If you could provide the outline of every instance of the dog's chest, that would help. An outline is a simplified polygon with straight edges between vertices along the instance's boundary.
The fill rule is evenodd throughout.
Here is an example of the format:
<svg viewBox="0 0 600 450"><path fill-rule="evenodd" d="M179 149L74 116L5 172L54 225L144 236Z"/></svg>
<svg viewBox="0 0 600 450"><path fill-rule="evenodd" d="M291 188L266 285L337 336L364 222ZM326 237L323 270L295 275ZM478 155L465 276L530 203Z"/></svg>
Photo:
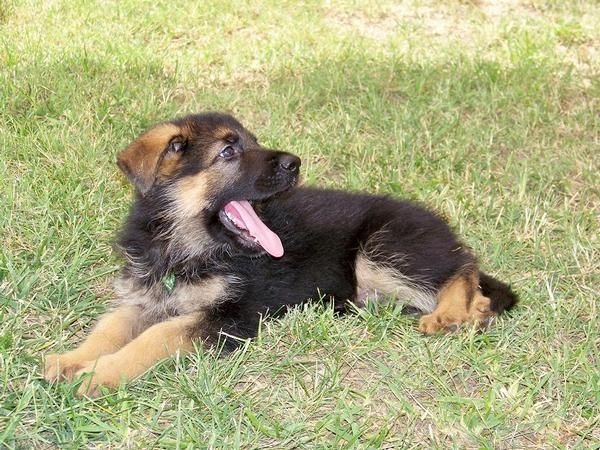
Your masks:
<svg viewBox="0 0 600 450"><path fill-rule="evenodd" d="M139 280L129 277L122 277L116 280L115 287L118 303L135 306L140 309L141 319L150 323L162 321L172 317L191 314L200 312L215 304L224 301L231 296L231 281L222 276L212 276L190 283L173 281L170 286L162 282L149 287L142 284Z"/></svg>

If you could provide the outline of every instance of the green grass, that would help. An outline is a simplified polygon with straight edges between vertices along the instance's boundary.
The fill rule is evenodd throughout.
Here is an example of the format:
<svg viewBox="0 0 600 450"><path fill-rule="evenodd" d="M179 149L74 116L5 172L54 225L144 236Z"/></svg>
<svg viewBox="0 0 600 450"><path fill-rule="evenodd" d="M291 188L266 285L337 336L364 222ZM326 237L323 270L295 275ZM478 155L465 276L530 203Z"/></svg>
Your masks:
<svg viewBox="0 0 600 450"><path fill-rule="evenodd" d="M0 0L0 433L0 448L596 448L600 445L599 289L600 283L600 5L595 0L443 1L369 2L365 1L297 2L93 2L75 1L29 2ZM74 385L50 386L41 379L41 355L73 348L111 298L110 283L121 263L111 248L112 239L126 213L131 190L114 165L116 153L152 122L202 110L232 111L269 146L287 149L302 156L305 183L392 194L416 199L442 212L480 256L484 269L511 282L523 298L519 308L482 335L465 329L451 336L424 338L417 333L414 320L391 306L370 309L341 319L326 308L307 307L262 327L260 337L223 360L201 350L179 362L167 361L141 378L94 401L73 399Z"/></svg>

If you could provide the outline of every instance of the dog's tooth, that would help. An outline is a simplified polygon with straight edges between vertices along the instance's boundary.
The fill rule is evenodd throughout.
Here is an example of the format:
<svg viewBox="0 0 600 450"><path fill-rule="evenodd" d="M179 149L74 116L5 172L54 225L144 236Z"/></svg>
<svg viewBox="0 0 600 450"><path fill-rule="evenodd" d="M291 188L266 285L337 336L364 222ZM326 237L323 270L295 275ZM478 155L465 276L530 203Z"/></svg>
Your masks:
<svg viewBox="0 0 600 450"><path fill-rule="evenodd" d="M240 226L238 221L233 215L226 211L225 210L225 214L228 219L236 226L239 228Z"/></svg>

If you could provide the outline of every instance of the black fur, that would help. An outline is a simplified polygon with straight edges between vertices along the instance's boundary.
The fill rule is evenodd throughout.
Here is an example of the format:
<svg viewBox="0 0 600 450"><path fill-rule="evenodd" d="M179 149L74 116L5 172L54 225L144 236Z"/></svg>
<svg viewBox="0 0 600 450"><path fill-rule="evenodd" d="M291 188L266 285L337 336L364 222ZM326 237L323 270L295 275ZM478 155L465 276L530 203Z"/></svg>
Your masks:
<svg viewBox="0 0 600 450"><path fill-rule="evenodd" d="M483 272L479 272L479 283L483 294L491 299L492 303L492 310L497 313L500 314L511 309L518 302L518 298L509 285L502 282Z"/></svg>

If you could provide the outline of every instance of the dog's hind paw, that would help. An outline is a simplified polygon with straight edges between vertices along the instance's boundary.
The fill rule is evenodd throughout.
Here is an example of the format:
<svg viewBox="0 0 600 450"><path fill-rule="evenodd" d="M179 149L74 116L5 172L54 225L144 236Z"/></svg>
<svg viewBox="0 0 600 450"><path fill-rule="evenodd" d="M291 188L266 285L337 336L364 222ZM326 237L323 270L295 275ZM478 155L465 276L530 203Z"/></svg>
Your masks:
<svg viewBox="0 0 600 450"><path fill-rule="evenodd" d="M427 335L433 335L440 332L453 332L459 329L460 323L453 321L448 322L444 320L436 313L432 313L421 317L419 323L419 330L422 334Z"/></svg>

